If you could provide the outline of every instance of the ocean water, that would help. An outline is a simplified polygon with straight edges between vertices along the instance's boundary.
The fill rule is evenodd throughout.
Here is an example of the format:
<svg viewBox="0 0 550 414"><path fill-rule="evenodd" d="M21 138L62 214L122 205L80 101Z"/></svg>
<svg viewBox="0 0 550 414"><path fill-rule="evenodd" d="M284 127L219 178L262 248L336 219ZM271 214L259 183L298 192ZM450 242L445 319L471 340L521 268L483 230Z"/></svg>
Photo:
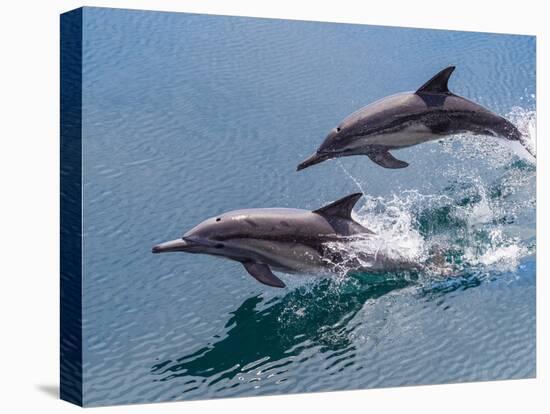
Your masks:
<svg viewBox="0 0 550 414"><path fill-rule="evenodd" d="M411 163L405 170L386 170L360 155L327 162L297 173L295 165L316 149L328 131L349 113L374 100L401 91L414 90L441 69L453 63L457 68L450 81L451 90L511 119L524 133L530 146L535 144L535 38L523 36L91 8L85 8L83 38L83 310L84 404L97 405L258 395L535 377L535 160L499 141L485 137L459 136L398 151L397 157ZM413 273L335 275L329 278L316 275L280 275L288 287L276 290L255 282L239 264L200 255L150 253L153 244L178 237L204 219L229 210L260 207L288 207L313 209L357 190L364 193L354 212L355 219L376 232L375 249L421 261L438 258L432 269ZM349 253L371 246L357 245Z"/></svg>

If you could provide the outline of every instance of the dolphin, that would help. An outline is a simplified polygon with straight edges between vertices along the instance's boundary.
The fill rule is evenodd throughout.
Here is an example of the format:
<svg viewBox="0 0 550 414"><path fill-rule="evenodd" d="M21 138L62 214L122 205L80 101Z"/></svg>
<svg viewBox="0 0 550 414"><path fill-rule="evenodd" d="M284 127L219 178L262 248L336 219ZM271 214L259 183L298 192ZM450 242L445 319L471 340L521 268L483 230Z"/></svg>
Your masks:
<svg viewBox="0 0 550 414"><path fill-rule="evenodd" d="M468 132L478 135L485 135L503 138L512 141L522 141L522 135L512 123L478 104L450 92L448 88L448 80L456 67L449 66L438 73L416 91L400 93L383 98L362 108L348 116L330 132L316 152L297 166L298 171L329 159L354 155L366 155L375 163L385 168L396 169L408 167L408 163L394 157L389 151L408 147L455 134Z"/></svg>
<svg viewBox="0 0 550 414"><path fill-rule="evenodd" d="M323 271L336 271L333 264L344 261L342 254L328 247L326 243L335 242L345 243L371 236L373 232L352 219L351 214L354 206L363 194L354 193L313 211L287 208L261 208L230 211L204 221L184 234L182 238L158 244L152 248L152 253L176 252L199 253L222 257L241 263L249 274L262 284L279 288L286 287L282 280L273 274L272 270L288 273L307 273ZM381 271L395 267L400 268L401 264L377 254L372 260L371 271Z"/></svg>

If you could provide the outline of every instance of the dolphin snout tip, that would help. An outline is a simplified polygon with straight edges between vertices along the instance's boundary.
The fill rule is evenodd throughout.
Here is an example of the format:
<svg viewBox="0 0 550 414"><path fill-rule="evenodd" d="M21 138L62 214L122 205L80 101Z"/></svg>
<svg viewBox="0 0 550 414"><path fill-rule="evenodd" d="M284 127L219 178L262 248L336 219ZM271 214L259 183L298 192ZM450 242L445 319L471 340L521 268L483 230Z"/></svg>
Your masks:
<svg viewBox="0 0 550 414"><path fill-rule="evenodd" d="M187 246L187 242L181 239L169 241L154 245L151 250L153 254L160 253L181 251Z"/></svg>
<svg viewBox="0 0 550 414"><path fill-rule="evenodd" d="M327 157L317 152L316 152L304 160L297 166L296 171L299 171L321 162L327 159Z"/></svg>

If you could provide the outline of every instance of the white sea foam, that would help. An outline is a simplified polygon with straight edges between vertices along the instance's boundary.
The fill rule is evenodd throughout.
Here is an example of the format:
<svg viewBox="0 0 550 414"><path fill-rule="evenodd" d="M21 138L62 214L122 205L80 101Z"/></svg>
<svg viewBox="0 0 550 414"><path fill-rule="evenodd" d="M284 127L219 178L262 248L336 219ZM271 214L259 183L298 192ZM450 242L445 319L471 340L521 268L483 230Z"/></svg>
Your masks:
<svg viewBox="0 0 550 414"><path fill-rule="evenodd" d="M506 116L520 129L525 138L522 144L528 148L507 146L507 141L485 137L461 135L443 141L443 151L459 162L450 162L444 173L451 181L451 185L435 194L425 194L410 190L379 197L368 194L367 180L352 174L338 161L340 168L364 195L361 205L353 213L354 219L375 233L351 242L328 244L329 248L340 255L334 265L341 276L336 281L345 281L350 270L372 271L381 272L388 263L410 265L414 271L420 270L420 281L430 282L434 278L472 274L478 277L503 272L514 272L523 257L535 253L534 232L522 225L522 220L531 220L535 202L534 171L536 148L535 112L517 107ZM411 273L397 271L392 273L405 277ZM516 164L518 157L528 163ZM382 275L389 278L390 271Z"/></svg>
<svg viewBox="0 0 550 414"><path fill-rule="evenodd" d="M536 112L533 110L529 110L519 107L514 107L507 117L512 123L514 123L522 134L522 143L532 155L530 160L533 160L533 155L536 156Z"/></svg>
<svg viewBox="0 0 550 414"><path fill-rule="evenodd" d="M466 159L476 157L485 159L496 167L500 167L509 163L510 155L513 154L520 158L533 164L536 164L536 112L519 107L515 107L504 116L513 123L518 129L522 135L520 142L466 133L443 139L441 142L443 151L461 159Z"/></svg>

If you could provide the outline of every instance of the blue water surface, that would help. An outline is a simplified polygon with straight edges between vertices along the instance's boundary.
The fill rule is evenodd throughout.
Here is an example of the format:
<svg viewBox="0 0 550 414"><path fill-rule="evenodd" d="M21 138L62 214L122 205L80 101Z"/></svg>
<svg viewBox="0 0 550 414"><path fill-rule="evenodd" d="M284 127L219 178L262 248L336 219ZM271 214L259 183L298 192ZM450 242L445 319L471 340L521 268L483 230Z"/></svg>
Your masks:
<svg viewBox="0 0 550 414"><path fill-rule="evenodd" d="M535 165L497 141L482 137L456 137L399 151L395 155L411 164L404 170L384 170L363 156L350 157L295 172L296 165L317 148L327 132L349 113L383 96L416 88L444 67L457 65L450 82L451 90L511 119L534 142L535 38L524 36L92 8L83 9L83 274L84 404L95 405L289 393L533 377L535 373ZM229 210L260 207L289 207L313 209L360 189L365 195L356 208L356 218L379 234L386 248L423 258L435 246L443 246L446 263L454 266L450 273L367 275L329 278L281 275L288 287L278 290L256 283L239 264L201 255L151 254L153 244L178 237L204 219Z"/></svg>

